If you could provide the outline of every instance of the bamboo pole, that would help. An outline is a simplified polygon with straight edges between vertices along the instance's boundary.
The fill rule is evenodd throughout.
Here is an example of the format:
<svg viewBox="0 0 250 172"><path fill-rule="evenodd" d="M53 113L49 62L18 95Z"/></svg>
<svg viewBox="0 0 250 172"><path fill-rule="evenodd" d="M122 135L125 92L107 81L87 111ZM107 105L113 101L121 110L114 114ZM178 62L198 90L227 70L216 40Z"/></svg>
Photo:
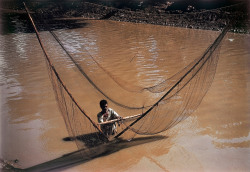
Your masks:
<svg viewBox="0 0 250 172"><path fill-rule="evenodd" d="M27 7L25 3L26 2L23 2L25 9L33 26L34 29L38 40L45 56L46 58L46 59L51 67L51 68L55 74L57 78L62 85L64 89L70 97L71 99L78 108L82 113L92 124L101 134L103 134L103 137L104 135L107 140L108 140L107 136L102 132L95 122L91 119L79 105L74 98L67 88L65 84L63 82L59 76L59 75L55 69L55 68L50 60L48 55L46 51L40 38L39 32L38 31L33 20Z"/></svg>
<svg viewBox="0 0 250 172"><path fill-rule="evenodd" d="M122 118L111 120L100 123L98 123L98 125L102 125L114 123L116 122L129 120L140 117L142 114L138 114L136 115L130 116Z"/></svg>

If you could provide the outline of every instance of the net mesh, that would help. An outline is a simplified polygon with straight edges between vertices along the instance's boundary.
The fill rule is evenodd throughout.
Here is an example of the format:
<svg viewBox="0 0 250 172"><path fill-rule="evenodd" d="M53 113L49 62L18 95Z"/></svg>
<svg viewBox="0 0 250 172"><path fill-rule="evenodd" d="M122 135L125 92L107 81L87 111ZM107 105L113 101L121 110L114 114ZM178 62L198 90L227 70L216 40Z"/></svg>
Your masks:
<svg viewBox="0 0 250 172"><path fill-rule="evenodd" d="M85 155L89 153L90 153L88 148L93 148L91 147L97 146L108 141L107 140L106 136L98 129L98 127L87 115L78 105L76 101L72 99L72 95L70 94L65 86L60 79L58 75L51 64L47 62L47 65L49 73L50 78L52 82L53 87L55 94L56 99L58 103L59 108L64 119L67 129L69 133L70 139L75 140L77 146L79 150L81 150Z"/></svg>
<svg viewBox="0 0 250 172"><path fill-rule="evenodd" d="M129 139L134 135L133 133L149 135L159 133L168 129L174 126L187 117L197 108L212 83L216 70L219 54L221 44L220 43L227 31L227 29L225 29L208 49L204 53L201 57L197 58L182 70L171 77L153 86L147 87L135 86L119 79L108 72L90 55L85 57L83 62L82 58L72 57L67 51L55 33L51 32L53 36L71 59L77 67L82 76L87 80L89 85L93 87L98 93L99 100L105 98L112 102L112 107L120 112L124 117L136 114L143 114L142 118L135 122L135 119L122 121L120 129L122 133L125 128L126 132L131 129L132 136L125 137ZM102 79L96 80L96 75L101 76ZM101 86L104 79L105 81L105 87ZM116 94L112 94L112 90L115 90ZM121 97L127 97L127 99L121 99Z"/></svg>
<svg viewBox="0 0 250 172"><path fill-rule="evenodd" d="M42 41L37 30L36 33L45 55L49 73L58 104L66 125L70 138L75 141L78 148L87 152L93 153L91 148L105 143L114 138L132 139L136 134L147 135L153 135L169 129L185 119L196 110L212 83L215 74L218 61L221 42L228 30L227 26L211 45L207 49L202 56L197 58L183 69L171 77L162 80L157 84L149 86L138 85L122 80L106 70L85 48L79 55L72 55L68 49L55 33L51 30L51 40L58 43L56 50L60 49L59 56L64 57L60 60L54 66L50 60L50 56L47 54L45 49L50 49L49 45L43 46ZM107 99L110 106L124 118L134 115L141 114L135 118L129 118L120 122L118 126L116 135L111 136L108 138L102 133L96 119L96 107L101 99ZM60 75L57 71L62 69L61 63L65 63L65 60L68 65L73 65L76 75L81 75L81 79L77 81L76 86L82 88L81 92L74 92L74 87L70 84L75 82L74 75L70 76L67 83L63 82L64 76ZM96 101L91 103L90 97Z"/></svg>

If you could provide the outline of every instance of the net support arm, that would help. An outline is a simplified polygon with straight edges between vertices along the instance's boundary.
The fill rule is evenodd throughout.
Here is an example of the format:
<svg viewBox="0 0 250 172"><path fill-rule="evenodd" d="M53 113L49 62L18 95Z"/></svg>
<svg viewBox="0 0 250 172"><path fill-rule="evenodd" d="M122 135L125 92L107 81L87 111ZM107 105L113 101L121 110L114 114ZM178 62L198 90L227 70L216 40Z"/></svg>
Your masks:
<svg viewBox="0 0 250 172"><path fill-rule="evenodd" d="M47 52L46 52L42 42L39 34L35 24L26 5L25 2L23 2L25 9L31 22L36 34L38 40L44 54L48 63L55 74L57 78L63 87L64 89L70 97L71 99L77 107L92 124L104 137L108 140L107 136L103 133L97 125L84 111L79 105L73 97L71 93L69 91L66 86L63 82L59 76L59 75L55 69L55 68L52 63L48 56Z"/></svg>
<svg viewBox="0 0 250 172"><path fill-rule="evenodd" d="M138 118L123 130L118 134L114 137L117 138L119 137L131 127L144 117L157 106L174 88L176 88L181 81L184 80L184 79L198 64L202 62L202 61L206 56L208 53L212 53L217 47L220 43L229 29L230 27L230 25L228 25L216 39L213 43L206 51L202 57L193 65L193 67L188 70L187 73L180 78L165 94L154 104L144 113ZM205 61L204 63L208 60L209 56ZM203 63L202 67L204 65Z"/></svg>

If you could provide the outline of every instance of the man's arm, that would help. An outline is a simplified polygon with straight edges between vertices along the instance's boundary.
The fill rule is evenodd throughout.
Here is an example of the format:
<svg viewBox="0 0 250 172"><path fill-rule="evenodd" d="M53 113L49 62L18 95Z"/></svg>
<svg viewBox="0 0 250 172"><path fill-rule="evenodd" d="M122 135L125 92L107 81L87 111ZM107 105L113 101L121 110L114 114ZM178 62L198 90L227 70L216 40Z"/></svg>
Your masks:
<svg viewBox="0 0 250 172"><path fill-rule="evenodd" d="M113 110L114 109L109 108L110 112L111 110L111 115L115 118L113 119L118 119L122 118L118 113Z"/></svg>

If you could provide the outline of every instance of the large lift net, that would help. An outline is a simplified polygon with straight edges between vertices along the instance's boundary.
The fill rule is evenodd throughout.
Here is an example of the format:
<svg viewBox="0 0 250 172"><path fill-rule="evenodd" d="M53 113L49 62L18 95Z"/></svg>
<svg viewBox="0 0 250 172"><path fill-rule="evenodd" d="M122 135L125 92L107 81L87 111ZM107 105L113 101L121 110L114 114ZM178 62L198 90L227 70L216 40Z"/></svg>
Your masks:
<svg viewBox="0 0 250 172"><path fill-rule="evenodd" d="M72 90L69 89L63 81L63 76L60 76L56 68L52 63L49 56L46 51L32 18L30 14L28 13L36 32L39 41L45 55L49 73L58 104L70 136L76 143L80 151L84 149L88 150L116 138L131 139L137 134L142 135L153 135L164 131L171 128L188 117L192 113L196 110L211 85L216 72L221 42L228 30L227 26L201 56L197 58L183 69L171 77L166 79L155 85L143 87L144 86L128 83L114 76L110 73L93 57L87 53L83 53L83 57L71 55L68 51L64 44L52 30L50 33L54 40L72 63L76 66L77 72L81 75L82 89L80 103L76 100ZM109 138L102 133L100 126L97 122L96 115L97 103L103 99L107 99L111 107L122 116L125 120L120 121L118 128L117 134ZM89 102L90 98L96 102ZM102 84L105 80L105 85Z"/></svg>

